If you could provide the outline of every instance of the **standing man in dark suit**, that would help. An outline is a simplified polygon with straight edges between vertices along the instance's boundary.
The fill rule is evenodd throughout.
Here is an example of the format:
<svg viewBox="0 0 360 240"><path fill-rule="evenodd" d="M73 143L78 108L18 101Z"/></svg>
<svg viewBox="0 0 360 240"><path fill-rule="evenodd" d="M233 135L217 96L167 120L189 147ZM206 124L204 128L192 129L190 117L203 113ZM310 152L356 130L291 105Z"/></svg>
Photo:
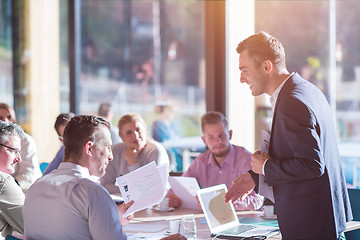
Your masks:
<svg viewBox="0 0 360 240"><path fill-rule="evenodd" d="M252 171L239 176L233 183L225 197L225 201L234 201L245 196L251 190L258 187L258 175L264 175L265 181L273 187L277 215L280 229L283 239L338 239L340 235L346 228L346 222L352 219L351 210L340 159L332 114L328 103L322 92L315 86L296 73L288 73L285 62L285 52L281 43L274 37L264 32L260 32L240 42L237 48L239 55L239 68L241 72L240 82L249 84L253 97L265 93L271 96L274 112L268 153L255 152L251 158Z"/></svg>

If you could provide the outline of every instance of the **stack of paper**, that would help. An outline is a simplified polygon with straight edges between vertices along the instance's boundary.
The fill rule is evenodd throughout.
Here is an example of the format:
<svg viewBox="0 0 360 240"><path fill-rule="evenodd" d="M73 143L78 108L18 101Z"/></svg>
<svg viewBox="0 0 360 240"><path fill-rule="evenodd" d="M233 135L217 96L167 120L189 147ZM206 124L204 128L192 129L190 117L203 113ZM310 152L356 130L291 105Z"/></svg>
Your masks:
<svg viewBox="0 0 360 240"><path fill-rule="evenodd" d="M165 165L157 167L154 161L129 173L125 175L116 178L120 191L125 203L127 203L134 199L134 204L125 212L125 216L129 215L135 212L152 206L157 204L161 201L165 194L167 179L168 177L167 166Z"/></svg>

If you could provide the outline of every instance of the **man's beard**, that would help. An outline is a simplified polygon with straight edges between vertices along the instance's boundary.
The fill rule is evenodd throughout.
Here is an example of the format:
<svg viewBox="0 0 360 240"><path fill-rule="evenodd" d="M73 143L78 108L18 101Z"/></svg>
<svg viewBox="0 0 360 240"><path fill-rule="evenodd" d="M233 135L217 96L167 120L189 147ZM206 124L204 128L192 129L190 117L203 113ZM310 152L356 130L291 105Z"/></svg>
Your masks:
<svg viewBox="0 0 360 240"><path fill-rule="evenodd" d="M219 152L214 151L213 153L212 151L213 156L216 157L221 157L225 156L229 153L230 149L230 146L229 146L223 150Z"/></svg>

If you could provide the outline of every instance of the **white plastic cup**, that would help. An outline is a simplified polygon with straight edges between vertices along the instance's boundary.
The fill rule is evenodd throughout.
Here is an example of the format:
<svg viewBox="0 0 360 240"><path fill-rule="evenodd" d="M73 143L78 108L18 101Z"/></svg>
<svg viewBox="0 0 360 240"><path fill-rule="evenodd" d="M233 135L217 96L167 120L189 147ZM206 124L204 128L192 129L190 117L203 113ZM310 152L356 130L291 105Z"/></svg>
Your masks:
<svg viewBox="0 0 360 240"><path fill-rule="evenodd" d="M263 207L264 211L264 216L267 218L272 218L274 215L274 206L270 205L266 205Z"/></svg>

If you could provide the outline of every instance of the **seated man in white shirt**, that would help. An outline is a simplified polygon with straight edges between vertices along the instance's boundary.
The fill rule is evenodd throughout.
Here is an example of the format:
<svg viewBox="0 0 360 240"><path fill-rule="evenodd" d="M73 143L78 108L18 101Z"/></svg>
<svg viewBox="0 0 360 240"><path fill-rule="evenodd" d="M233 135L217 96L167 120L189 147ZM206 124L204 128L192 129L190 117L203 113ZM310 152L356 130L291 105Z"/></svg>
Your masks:
<svg viewBox="0 0 360 240"><path fill-rule="evenodd" d="M21 161L20 153L21 145L21 139L24 135L22 128L16 124L4 122L0 120L0 231L3 237L5 237L13 232L14 230L22 234L24 231L24 226L22 210L25 197L23 192L20 187L15 181L14 177L10 176L15 172L15 165Z"/></svg>
<svg viewBox="0 0 360 240"><path fill-rule="evenodd" d="M133 216L124 216L125 211L132 205L134 201L117 206L105 188L91 180L90 176L100 177L104 175L108 164L113 158L111 147L110 126L109 122L100 117L85 115L81 115L72 118L65 128L63 139L65 150L64 160L58 168L35 182L30 188L26 196L24 207L25 239L69 239L80 240L97 239L101 240L128 239L122 228ZM178 234L168 239L183 239Z"/></svg>
<svg viewBox="0 0 360 240"><path fill-rule="evenodd" d="M64 162L55 170L35 182L30 188L25 199L24 210L25 238L30 239L127 239L126 235L123 231L122 224L126 224L133 216L123 216L124 212L131 206L133 201L118 207L104 188L90 179L91 175L100 177L104 175L108 164L113 158L111 147L110 126L107 121L100 117L80 115L72 118L65 128L63 139L65 150Z"/></svg>

